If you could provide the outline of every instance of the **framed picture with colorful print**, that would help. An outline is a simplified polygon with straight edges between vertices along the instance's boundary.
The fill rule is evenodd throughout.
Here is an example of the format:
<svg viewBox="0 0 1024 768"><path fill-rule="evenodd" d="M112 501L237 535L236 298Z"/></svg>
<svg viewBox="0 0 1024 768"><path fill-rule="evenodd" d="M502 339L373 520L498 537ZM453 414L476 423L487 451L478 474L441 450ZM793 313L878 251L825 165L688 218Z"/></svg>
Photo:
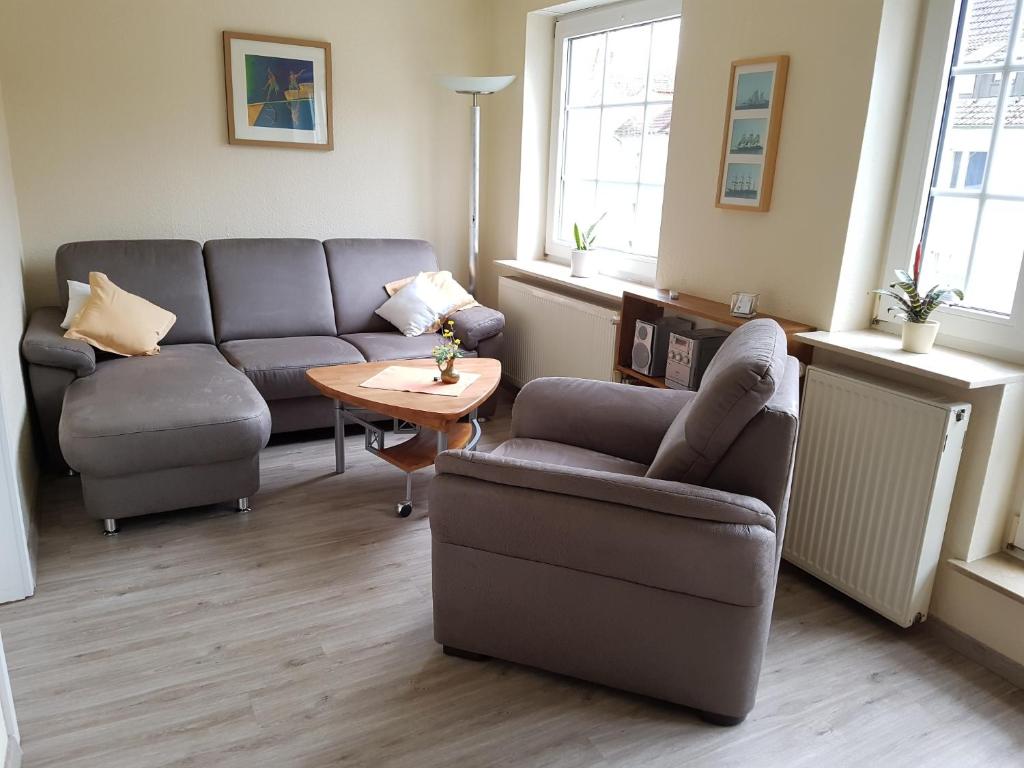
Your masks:
<svg viewBox="0 0 1024 768"><path fill-rule="evenodd" d="M231 144L241 144L333 150L333 133L330 43L290 38L224 31L223 37L228 126L228 139Z"/></svg>
<svg viewBox="0 0 1024 768"><path fill-rule="evenodd" d="M774 179L789 61L786 54L739 60L732 62L716 202L718 208L763 212L769 210Z"/></svg>

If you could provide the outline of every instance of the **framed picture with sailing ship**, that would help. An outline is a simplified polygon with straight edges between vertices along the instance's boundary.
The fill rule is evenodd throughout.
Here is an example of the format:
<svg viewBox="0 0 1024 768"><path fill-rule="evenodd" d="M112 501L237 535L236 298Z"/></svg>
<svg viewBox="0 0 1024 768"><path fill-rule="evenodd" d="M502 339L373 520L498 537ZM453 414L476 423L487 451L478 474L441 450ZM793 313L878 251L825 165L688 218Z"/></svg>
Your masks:
<svg viewBox="0 0 1024 768"><path fill-rule="evenodd" d="M732 61L716 203L719 208L763 212L769 210L771 198L789 61L787 55L779 55Z"/></svg>

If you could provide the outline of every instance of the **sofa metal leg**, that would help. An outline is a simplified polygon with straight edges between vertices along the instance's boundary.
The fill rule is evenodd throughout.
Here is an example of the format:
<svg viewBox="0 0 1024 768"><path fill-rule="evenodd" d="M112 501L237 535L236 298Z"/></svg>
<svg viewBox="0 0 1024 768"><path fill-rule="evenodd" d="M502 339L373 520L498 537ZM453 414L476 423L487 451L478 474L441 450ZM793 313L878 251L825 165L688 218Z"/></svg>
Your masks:
<svg viewBox="0 0 1024 768"><path fill-rule="evenodd" d="M119 527L116 519L110 518L103 519L103 532L105 536L111 536L119 533Z"/></svg>
<svg viewBox="0 0 1024 768"><path fill-rule="evenodd" d="M450 646L444 645L441 647L444 655L460 658L472 661L483 661L490 660L488 656L474 652L464 650Z"/></svg>
<svg viewBox="0 0 1024 768"><path fill-rule="evenodd" d="M739 717L720 714L701 710L697 712L704 721L717 726L730 727L735 726L743 722L747 716L739 716Z"/></svg>
<svg viewBox="0 0 1024 768"><path fill-rule="evenodd" d="M66 471L65 473L67 477L74 477L78 475L78 473L73 469L69 467Z"/></svg>
<svg viewBox="0 0 1024 768"><path fill-rule="evenodd" d="M251 511L251 508L248 497L239 497L236 502L236 513L247 513Z"/></svg>

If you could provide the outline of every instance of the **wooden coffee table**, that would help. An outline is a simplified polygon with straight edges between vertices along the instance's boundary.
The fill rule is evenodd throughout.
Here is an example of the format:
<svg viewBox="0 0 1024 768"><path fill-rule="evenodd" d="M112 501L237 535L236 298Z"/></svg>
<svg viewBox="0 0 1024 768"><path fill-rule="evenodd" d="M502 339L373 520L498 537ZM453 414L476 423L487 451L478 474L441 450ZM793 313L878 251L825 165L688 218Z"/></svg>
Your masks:
<svg viewBox="0 0 1024 768"><path fill-rule="evenodd" d="M361 384L384 369L393 366L423 367L438 370L433 360L400 360L349 364L308 369L306 376L320 392L335 401L335 450L337 475L345 472L344 428L347 423L359 424L365 429L365 449L406 472L406 497L396 504L396 510L402 518L412 513L411 472L433 465L436 455L446 449L474 448L482 435L476 411L496 390L501 376L500 362L490 358L463 358L456 363L456 370L462 373L476 373L480 376L460 395L455 397L440 395L365 388ZM380 427L351 413L347 407L360 408L391 417L397 433L416 433L409 439L393 446L385 446L385 431Z"/></svg>

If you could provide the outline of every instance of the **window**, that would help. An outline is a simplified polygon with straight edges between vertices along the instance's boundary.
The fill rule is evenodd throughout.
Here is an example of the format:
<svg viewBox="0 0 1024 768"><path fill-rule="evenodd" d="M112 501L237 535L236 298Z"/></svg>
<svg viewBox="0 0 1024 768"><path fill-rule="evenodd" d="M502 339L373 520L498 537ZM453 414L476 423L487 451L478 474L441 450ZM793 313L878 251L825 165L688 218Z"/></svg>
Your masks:
<svg viewBox="0 0 1024 768"><path fill-rule="evenodd" d="M923 244L922 282L925 288L940 283L965 289L963 305L942 312L943 332L991 351L1024 351L1024 288L1021 284L1024 248L1024 94L1024 0L939 0L928 4L918 81L915 91L887 271L909 265L916 241Z"/></svg>
<svg viewBox="0 0 1024 768"><path fill-rule="evenodd" d="M549 257L566 262L573 247L573 223L585 228L603 215L597 233L597 246L612 254L603 272L625 278L653 282L656 266L680 24L680 1L645 0L614 5L561 17L556 24L556 40L551 171L546 245Z"/></svg>

